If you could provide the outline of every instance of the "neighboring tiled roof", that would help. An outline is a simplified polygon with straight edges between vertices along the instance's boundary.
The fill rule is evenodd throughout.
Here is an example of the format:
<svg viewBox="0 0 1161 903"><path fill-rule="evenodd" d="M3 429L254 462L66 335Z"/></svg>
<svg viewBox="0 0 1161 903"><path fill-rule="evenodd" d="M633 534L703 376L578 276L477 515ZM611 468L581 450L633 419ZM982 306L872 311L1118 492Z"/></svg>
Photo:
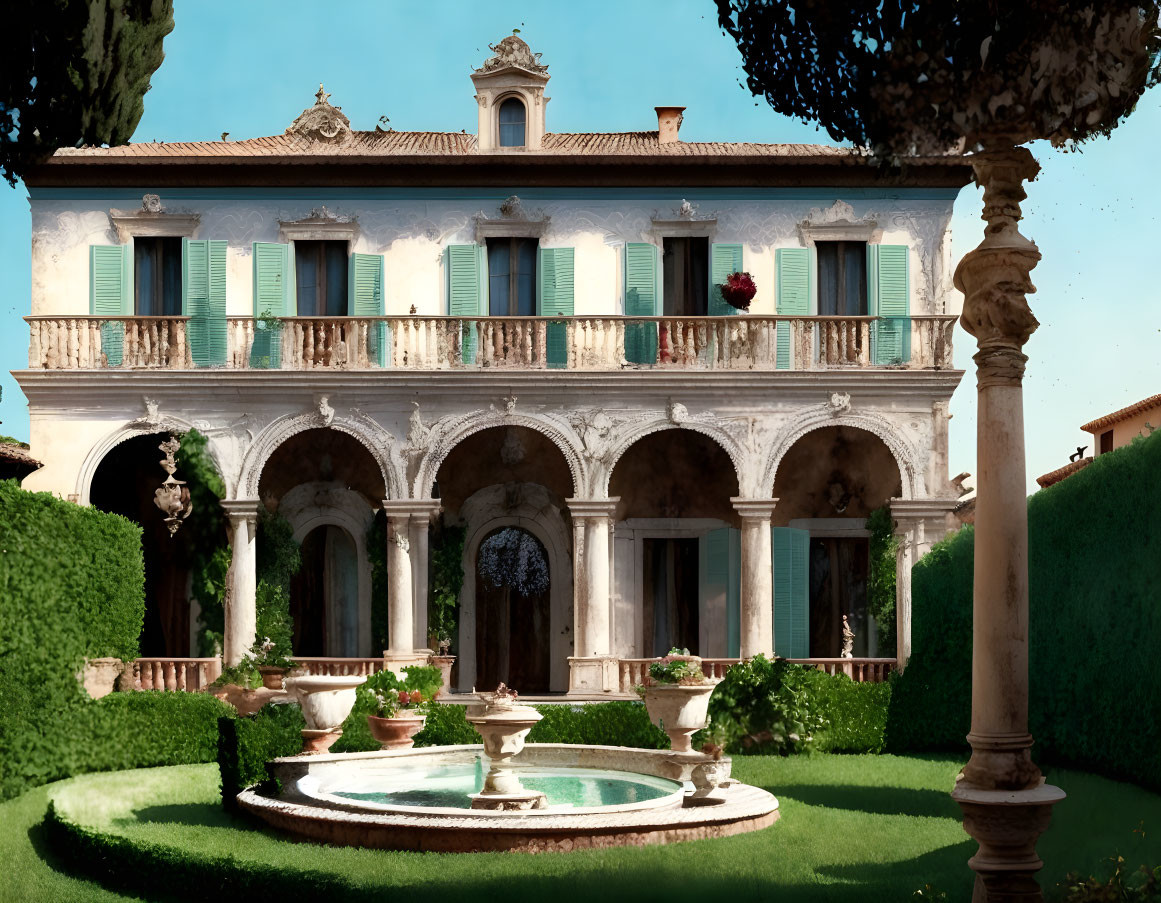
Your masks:
<svg viewBox="0 0 1161 903"><path fill-rule="evenodd" d="M1112 413L1100 417L1080 427L1081 431L1094 432L1156 407L1161 407L1161 393L1150 397Z"/></svg>
<svg viewBox="0 0 1161 903"><path fill-rule="evenodd" d="M114 147L63 148L56 151L53 158L143 158L154 160L167 158L324 157L435 156L463 157L477 154L477 136L465 133L381 131L352 132L345 138L331 142L294 134L229 141L131 143ZM792 160L857 161L867 156L855 149L803 144L766 144L746 142L679 142L659 144L657 131L613 133L546 133L541 150L502 151L498 156L643 156L697 158L730 157L765 157ZM961 158L950 158L947 162L962 162Z"/></svg>
<svg viewBox="0 0 1161 903"><path fill-rule="evenodd" d="M21 445L13 443L0 443L0 462L27 465L30 472L43 466L40 462L33 458L27 449Z"/></svg>
<svg viewBox="0 0 1161 903"><path fill-rule="evenodd" d="M1037 483L1043 488L1053 485L1084 468L1093 461L1093 457L1083 457L1064 466L1037 478Z"/></svg>

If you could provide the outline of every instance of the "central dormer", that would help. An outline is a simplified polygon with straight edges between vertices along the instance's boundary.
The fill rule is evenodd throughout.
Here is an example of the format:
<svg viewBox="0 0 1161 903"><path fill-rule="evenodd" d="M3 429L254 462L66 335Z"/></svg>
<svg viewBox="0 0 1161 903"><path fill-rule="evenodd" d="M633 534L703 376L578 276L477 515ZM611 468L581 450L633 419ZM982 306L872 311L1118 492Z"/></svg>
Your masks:
<svg viewBox="0 0 1161 903"><path fill-rule="evenodd" d="M525 41L514 34L489 47L495 54L471 74L479 107L478 148L482 153L512 150L540 150L545 132L545 106L549 98L544 93L548 80L547 67L539 62L540 54L532 52Z"/></svg>

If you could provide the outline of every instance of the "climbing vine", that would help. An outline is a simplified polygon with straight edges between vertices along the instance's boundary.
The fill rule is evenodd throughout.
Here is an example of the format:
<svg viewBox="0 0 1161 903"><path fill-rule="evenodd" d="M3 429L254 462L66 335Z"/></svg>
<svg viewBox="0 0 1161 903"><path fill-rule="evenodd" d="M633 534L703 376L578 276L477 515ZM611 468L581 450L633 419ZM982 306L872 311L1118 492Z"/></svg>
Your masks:
<svg viewBox="0 0 1161 903"><path fill-rule="evenodd" d="M181 448L177 455L181 477L186 481L193 506L192 511L182 528L188 538L190 551L191 593L200 609L198 643L201 655L215 655L221 651L224 631L224 605L230 556L228 521L220 503L225 494L225 485L208 452L206 436L192 429L180 437Z"/></svg>
<svg viewBox="0 0 1161 903"><path fill-rule="evenodd" d="M291 579L302 564L299 543L294 540L292 525L282 515L261 510L259 515L256 554L257 595L256 602L256 641L258 645L268 639L273 645L266 654L267 660L289 658L292 652L293 621L289 609Z"/></svg>
<svg viewBox="0 0 1161 903"><path fill-rule="evenodd" d="M381 510L377 510L366 535L367 554L371 570L371 616L372 650L384 650L388 648L388 579L386 546L387 542L387 527L386 514Z"/></svg>
<svg viewBox="0 0 1161 903"><path fill-rule="evenodd" d="M888 506L883 506L873 511L867 519L867 528L870 532L869 551L868 606L878 628L878 641L880 650L894 650L896 643L896 555L898 540L894 533L894 523Z"/></svg>
<svg viewBox="0 0 1161 903"><path fill-rule="evenodd" d="M457 632L459 598L464 579L463 556L466 531L464 527L447 525L441 519L434 530L431 545L429 615L429 633L435 636L437 643L455 644Z"/></svg>

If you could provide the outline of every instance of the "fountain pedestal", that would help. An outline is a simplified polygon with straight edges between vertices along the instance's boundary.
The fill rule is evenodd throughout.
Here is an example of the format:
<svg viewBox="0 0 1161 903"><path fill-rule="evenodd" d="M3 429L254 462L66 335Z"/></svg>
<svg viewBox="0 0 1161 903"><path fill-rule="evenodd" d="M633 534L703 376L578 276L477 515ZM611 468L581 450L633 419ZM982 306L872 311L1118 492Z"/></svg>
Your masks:
<svg viewBox="0 0 1161 903"><path fill-rule="evenodd" d="M471 795L471 809L509 811L547 808L545 795L541 792L525 790L511 767L511 760L523 750L527 734L542 717L534 708L515 704L515 696L507 693L502 684L496 694L480 694L481 703L468 707L466 719L481 736L490 767L481 792Z"/></svg>

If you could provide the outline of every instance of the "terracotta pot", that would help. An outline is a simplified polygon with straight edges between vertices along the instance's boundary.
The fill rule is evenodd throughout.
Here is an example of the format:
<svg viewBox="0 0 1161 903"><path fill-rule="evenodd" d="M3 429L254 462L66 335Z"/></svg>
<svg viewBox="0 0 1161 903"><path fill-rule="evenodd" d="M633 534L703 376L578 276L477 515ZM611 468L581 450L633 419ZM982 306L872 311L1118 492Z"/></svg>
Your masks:
<svg viewBox="0 0 1161 903"><path fill-rule="evenodd" d="M672 750L679 752L692 752L692 735L706 726L708 718L708 702L718 681L707 681L701 684L689 685L673 685L657 684L644 688L644 701L651 721L669 736Z"/></svg>
<svg viewBox="0 0 1161 903"><path fill-rule="evenodd" d="M402 712L393 717L385 718L372 715L367 716L368 727L373 737L380 745L382 749L399 749L412 748L414 744L413 738L425 725L425 716Z"/></svg>
<svg viewBox="0 0 1161 903"><path fill-rule="evenodd" d="M287 674L289 669L284 667L268 666L259 666L257 669L261 676L264 688L275 690L279 690L283 689L283 681Z"/></svg>

